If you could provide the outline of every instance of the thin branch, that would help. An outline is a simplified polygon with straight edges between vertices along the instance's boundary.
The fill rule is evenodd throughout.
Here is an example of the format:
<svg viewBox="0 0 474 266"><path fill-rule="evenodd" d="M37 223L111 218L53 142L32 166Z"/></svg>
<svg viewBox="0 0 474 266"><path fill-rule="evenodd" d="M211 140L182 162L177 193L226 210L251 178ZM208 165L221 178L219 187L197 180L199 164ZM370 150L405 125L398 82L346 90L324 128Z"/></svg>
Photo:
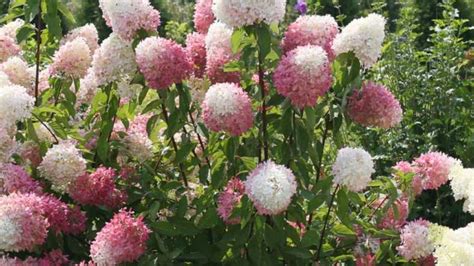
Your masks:
<svg viewBox="0 0 474 266"><path fill-rule="evenodd" d="M316 255L316 261L319 261L320 257L325 234L327 227L330 215L331 209L332 211L332 206L333 206L336 194L339 188L339 184L335 189L333 193L329 204L328 209L325 220L322 232L321 231L320 239L317 252Z"/></svg>
<svg viewBox="0 0 474 266"><path fill-rule="evenodd" d="M263 160L266 161L269 159L269 149L268 145L267 126L266 107L267 109L266 102L266 95L265 88L264 75L263 64L262 60L259 55L258 58L258 70L259 82L259 86L261 90L262 106L261 104L262 118L262 128L261 128L263 140L262 139L263 152L264 156ZM260 155L259 157L259 161L263 161Z"/></svg>
<svg viewBox="0 0 474 266"><path fill-rule="evenodd" d="M203 141L201 136L198 131L197 125L193 116L192 112L189 109L189 116L195 132L197 136L199 144L204 154L206 148ZM208 156L206 155L205 154L205 159L207 164L209 168L210 171L211 169L211 164Z"/></svg>
<svg viewBox="0 0 474 266"><path fill-rule="evenodd" d="M35 55L36 59L36 63L35 84L35 92L34 90L35 96L35 105L38 106L39 102L38 103L39 89L39 76L40 72L39 67L40 69L41 48L41 44L42 40L41 39L42 30L41 19L42 13L41 2L43 1L39 1L39 11L37 16L36 25L36 53Z"/></svg>
<svg viewBox="0 0 474 266"><path fill-rule="evenodd" d="M32 116L36 118L47 130L52 136L55 140L55 144L58 144L59 143L59 139L57 137L54 133L44 121L42 121L42 119L38 116L36 114L32 113Z"/></svg>
<svg viewBox="0 0 474 266"><path fill-rule="evenodd" d="M161 106L164 119L168 127L169 125L169 120L168 113L166 109L166 107L163 101L164 100L161 96L161 94L159 94L159 96L162 100ZM180 172L184 183L185 187L189 187L188 184L187 177L184 170L184 167L182 163L179 163ZM178 154L178 147L176 142L174 138L174 136L170 136L171 141L176 155Z"/></svg>

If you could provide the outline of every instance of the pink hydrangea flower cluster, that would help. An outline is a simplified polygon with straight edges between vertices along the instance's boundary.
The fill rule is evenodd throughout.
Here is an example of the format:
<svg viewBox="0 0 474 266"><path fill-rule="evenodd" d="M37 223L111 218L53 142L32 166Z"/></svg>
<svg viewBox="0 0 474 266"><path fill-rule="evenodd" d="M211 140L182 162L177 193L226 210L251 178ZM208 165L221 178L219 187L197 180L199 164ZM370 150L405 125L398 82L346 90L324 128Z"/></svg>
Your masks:
<svg viewBox="0 0 474 266"><path fill-rule="evenodd" d="M0 63L5 61L9 58L20 54L21 50L20 46L16 43L16 41L10 37L5 35L0 35Z"/></svg>
<svg viewBox="0 0 474 266"><path fill-rule="evenodd" d="M334 18L330 15L320 16L308 16L300 16L296 21L289 25L281 45L282 49L285 54L299 46L314 45L322 47L326 52L330 61L331 61L336 57L332 48L333 41L338 33L339 31L338 25Z"/></svg>
<svg viewBox="0 0 474 266"><path fill-rule="evenodd" d="M213 131L217 132L222 131L226 132L234 136L239 136L251 128L253 124L253 117L251 101L247 93L238 85L230 83L220 83L211 86L206 95L201 107L202 109L202 117L206 126Z"/></svg>
<svg viewBox="0 0 474 266"><path fill-rule="evenodd" d="M79 177L77 179L71 186L70 193L71 197L77 202L84 205L88 205L105 206L112 209L119 207L125 203L127 196L125 192L118 189L115 184L115 180L117 176L116 171L111 168L99 167L93 174L86 174Z"/></svg>
<svg viewBox="0 0 474 266"><path fill-rule="evenodd" d="M77 38L82 37L86 42L90 50L90 51L92 55L99 46L98 41L99 43L99 38L97 29L96 29L95 25L91 24L87 24L83 26L75 29L74 29L67 34L61 41L61 45L62 45Z"/></svg>
<svg viewBox="0 0 474 266"><path fill-rule="evenodd" d="M44 215L44 212L40 204L42 199L38 196L33 194L18 194L14 193L7 196L0 196L0 251L13 251L17 252L26 250L31 251L38 245L43 244L47 236L49 224Z"/></svg>
<svg viewBox="0 0 474 266"><path fill-rule="evenodd" d="M140 29L143 29L147 31L156 31L160 23L160 13L151 6L149 0L100 0L99 4L106 22L109 27L124 40L131 41Z"/></svg>
<svg viewBox="0 0 474 266"><path fill-rule="evenodd" d="M33 167L38 167L42 160L41 153L39 145L32 141L25 141L21 146L19 152L19 154L25 163L32 166Z"/></svg>
<svg viewBox="0 0 474 266"><path fill-rule="evenodd" d="M329 89L332 83L332 72L326 52L319 46L308 45L298 47L287 54L281 61L275 71L273 79L278 92L282 95L289 98L294 106L301 108L315 106L319 97L323 96Z"/></svg>
<svg viewBox="0 0 474 266"><path fill-rule="evenodd" d="M235 83L240 83L240 72L224 72L224 66L233 60L239 59L239 54L233 54L231 44L232 29L220 22L215 22L210 27L205 39L207 52L206 57L206 72L212 83L222 83L226 82Z"/></svg>
<svg viewBox="0 0 474 266"><path fill-rule="evenodd" d="M408 200L404 198L396 200L385 212L382 218L378 223L378 227L384 229L393 229L397 230L401 228L405 224L408 217L409 211ZM381 199L375 201L372 205L373 209L383 210L386 204L383 203L387 200ZM393 205L397 208L397 212L394 211Z"/></svg>
<svg viewBox="0 0 474 266"><path fill-rule="evenodd" d="M54 250L41 257L42 258L29 257L24 260L18 258L2 257L0 259L0 265L9 266L53 266L68 265L69 261L68 257L63 254L61 250Z"/></svg>
<svg viewBox="0 0 474 266"><path fill-rule="evenodd" d="M219 215L224 221L227 224L236 224L240 223L240 217L235 217L231 218L232 213L234 209L240 202L245 190L245 186L243 182L238 178L234 177L228 183L223 192L220 193L218 199L218 206L217 210Z"/></svg>
<svg viewBox="0 0 474 266"><path fill-rule="evenodd" d="M66 204L55 197L50 195L46 195L42 197L39 205L44 213L44 215L47 219L49 223L51 230L57 234L61 233L66 234L76 235L81 233L85 230L86 226L86 217L84 213L77 207L71 207Z"/></svg>
<svg viewBox="0 0 474 266"><path fill-rule="evenodd" d="M194 76L198 78L202 78L205 72L206 64L206 54L205 35L200 33L192 33L187 36L186 43L186 49L187 53L193 64L194 68Z"/></svg>
<svg viewBox="0 0 474 266"><path fill-rule="evenodd" d="M116 265L122 263L135 261L146 251L146 243L150 231L144 223L143 221L143 217L134 218L133 213L125 210L120 210L101 230L97 235L91 246L91 251L90 251L93 262L99 265Z"/></svg>
<svg viewBox="0 0 474 266"><path fill-rule="evenodd" d="M215 18L212 9L213 0L198 0L196 3L195 7L194 20L194 25L197 31L204 34L207 33L208 30L211 24L214 22Z"/></svg>
<svg viewBox="0 0 474 266"><path fill-rule="evenodd" d="M136 60L140 70L144 75L150 86L156 89L165 89L175 83L179 83L188 77L188 75L192 72L193 66L184 48L173 41L158 37L150 37L140 42L136 49Z"/></svg>
<svg viewBox="0 0 474 266"><path fill-rule="evenodd" d="M245 192L251 200L256 208L259 214L264 215L277 215L286 210L291 202L291 200L297 189L297 184L294 175L291 170L282 165L278 165L271 161L267 161L258 165L249 175L245 183Z"/></svg>
<svg viewBox="0 0 474 266"><path fill-rule="evenodd" d="M348 107L348 114L351 119L359 124L367 127L372 126L388 129L396 126L402 121L402 110L399 102L387 88L381 85L371 82L367 82L363 84L361 91L355 91L353 95L349 98Z"/></svg>
<svg viewBox="0 0 474 266"><path fill-rule="evenodd" d="M433 251L434 247L429 238L429 222L425 220L420 219L409 223L402 228L400 237L401 239L401 244L397 248L398 252L407 260L422 259L430 255Z"/></svg>
<svg viewBox="0 0 474 266"><path fill-rule="evenodd" d="M36 194L41 195L43 190L39 182L35 180L20 166L12 164L4 164L0 166L0 194L23 193L32 193Z"/></svg>
<svg viewBox="0 0 474 266"><path fill-rule="evenodd" d="M92 61L92 57L90 49L86 42L84 38L80 37L66 43L60 47L58 51L54 54L53 62L50 69L52 75L64 76L75 79L83 78L87 73L87 71Z"/></svg>
<svg viewBox="0 0 474 266"><path fill-rule="evenodd" d="M429 152L422 155L414 160L412 164L414 170L416 174L415 178L419 178L422 186L423 190L436 189L443 185L447 182L452 168L455 164L455 159L443 153L439 152Z"/></svg>

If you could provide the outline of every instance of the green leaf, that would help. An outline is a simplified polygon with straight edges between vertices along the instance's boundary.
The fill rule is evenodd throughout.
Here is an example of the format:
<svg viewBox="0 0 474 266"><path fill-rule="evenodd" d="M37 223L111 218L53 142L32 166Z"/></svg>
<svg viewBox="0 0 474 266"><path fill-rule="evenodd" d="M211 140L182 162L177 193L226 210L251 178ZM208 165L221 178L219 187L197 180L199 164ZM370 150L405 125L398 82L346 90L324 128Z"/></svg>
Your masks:
<svg viewBox="0 0 474 266"><path fill-rule="evenodd" d="M355 237L356 235L354 231L350 228L342 224L337 224L333 227L333 231L336 235L340 236L349 237Z"/></svg>
<svg viewBox="0 0 474 266"><path fill-rule="evenodd" d="M257 31L257 42L259 49L259 58L262 62L270 52L271 50L271 43L272 43L270 30L268 26L264 24L260 24L257 28L256 33Z"/></svg>
<svg viewBox="0 0 474 266"><path fill-rule="evenodd" d="M337 192L337 199L336 197L337 206L336 213L341 222L347 226L351 226L351 223L349 207L349 200L344 190L342 189Z"/></svg>
<svg viewBox="0 0 474 266"><path fill-rule="evenodd" d="M74 26L76 23L76 21L73 15L66 5L61 1L59 2L57 7L62 16L64 17L67 25L70 26Z"/></svg>
<svg viewBox="0 0 474 266"><path fill-rule="evenodd" d="M200 219L198 224L198 228L203 229L211 228L215 226L219 222L219 218L215 207L210 207L210 208L206 210L203 214L202 218Z"/></svg>
<svg viewBox="0 0 474 266"><path fill-rule="evenodd" d="M24 6L25 20L27 22L31 22L39 12L39 8L40 0L27 0Z"/></svg>
<svg viewBox="0 0 474 266"><path fill-rule="evenodd" d="M242 41L245 35L245 31L242 29L238 29L234 31L231 37L232 48L232 52L235 54L236 53L240 50Z"/></svg>
<svg viewBox="0 0 474 266"><path fill-rule="evenodd" d="M16 36L18 43L20 43L30 38L35 32L36 31L34 27L30 24L25 24L19 29L16 35Z"/></svg>
<svg viewBox="0 0 474 266"><path fill-rule="evenodd" d="M309 250L300 248L290 247L289 248L285 248L284 253L290 256L295 257L301 259L307 260L312 258L313 256L313 255Z"/></svg>

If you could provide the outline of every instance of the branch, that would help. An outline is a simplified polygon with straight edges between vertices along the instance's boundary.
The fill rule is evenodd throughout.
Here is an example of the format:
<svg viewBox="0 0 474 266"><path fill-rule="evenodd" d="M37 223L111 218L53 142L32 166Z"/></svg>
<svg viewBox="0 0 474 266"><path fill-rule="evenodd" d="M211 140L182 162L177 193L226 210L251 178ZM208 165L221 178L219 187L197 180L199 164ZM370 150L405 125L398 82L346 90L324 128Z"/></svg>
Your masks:
<svg viewBox="0 0 474 266"><path fill-rule="evenodd" d="M339 185L337 185L332 195L326 216L322 232L321 233L318 249L316 255L316 261L319 261L321 253L324 237L326 231L329 218L335 198L337 192L339 188Z"/></svg>

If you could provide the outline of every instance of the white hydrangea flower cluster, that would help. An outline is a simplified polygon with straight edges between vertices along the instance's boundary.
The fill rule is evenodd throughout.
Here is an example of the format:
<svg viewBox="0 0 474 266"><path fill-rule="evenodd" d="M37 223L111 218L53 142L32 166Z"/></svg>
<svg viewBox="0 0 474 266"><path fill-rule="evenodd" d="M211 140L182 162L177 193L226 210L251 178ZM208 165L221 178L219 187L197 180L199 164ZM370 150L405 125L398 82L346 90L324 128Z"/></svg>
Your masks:
<svg viewBox="0 0 474 266"><path fill-rule="evenodd" d="M333 48L336 54L337 55L352 51L361 62L361 63L365 68L369 68L376 63L381 54L382 46L385 36L385 27L386 21L384 17L378 14L369 14L368 17L356 19L350 22L335 39L333 44Z"/></svg>
<svg viewBox="0 0 474 266"><path fill-rule="evenodd" d="M251 25L255 23L264 22L268 24L280 22L284 17L286 12L286 0L214 0L213 3L212 9L217 19L233 27L239 27L247 25Z"/></svg>
<svg viewBox="0 0 474 266"><path fill-rule="evenodd" d="M433 254L436 260L436 265L444 266L465 265L474 265L474 223L469 223L466 227L455 230L436 225L430 228L430 233L435 245L435 250Z"/></svg>
<svg viewBox="0 0 474 266"><path fill-rule="evenodd" d="M31 115L32 110L34 106L35 99L27 93L27 89L21 86L17 85L4 85L0 84L0 126L7 129L13 126L17 122L29 118Z"/></svg>
<svg viewBox="0 0 474 266"><path fill-rule="evenodd" d="M80 152L72 141L61 141L60 143L55 145L47 151L47 152L38 168L43 176L52 183L54 189L61 192L67 192L69 185L78 177L82 175L86 172L86 161L82 156Z"/></svg>
<svg viewBox="0 0 474 266"><path fill-rule="evenodd" d="M369 153L362 149L358 148L344 148L339 150L335 161L332 168L332 172L334 176L333 182L337 184L346 186L350 191L359 192L366 188L371 179L371 175L375 172L373 161Z"/></svg>
<svg viewBox="0 0 474 266"><path fill-rule="evenodd" d="M135 55L131 43L121 39L113 32L108 38L104 40L99 48L95 53L93 57L92 70L95 74L97 83L99 86L123 79L125 76L133 74L137 70L137 65L135 59Z"/></svg>
<svg viewBox="0 0 474 266"><path fill-rule="evenodd" d="M147 161L153 157L153 143L147 135L141 134L137 132L133 132L124 137L124 142L127 148L127 152L134 158L141 162Z"/></svg>
<svg viewBox="0 0 474 266"><path fill-rule="evenodd" d="M90 103L96 94L99 86L98 85L96 80L96 76L92 69L93 68L89 68L88 72L84 78L80 80L80 87L78 92L77 93L77 104L79 104Z"/></svg>
<svg viewBox="0 0 474 266"><path fill-rule="evenodd" d="M319 75L324 67L329 63L328 59L327 54L320 46L307 45L305 46L301 46L297 48L296 53L294 58L294 62L300 69L305 71L309 75Z"/></svg>
<svg viewBox="0 0 474 266"><path fill-rule="evenodd" d="M240 102L235 100L235 91L228 89L229 85L225 83L221 83L211 86L205 95L204 103L208 106L212 106L212 111L215 116L224 116L234 114L241 109L239 108Z"/></svg>
<svg viewBox="0 0 474 266"><path fill-rule="evenodd" d="M18 30L24 25L24 21L21 19L17 19L13 21L6 24L1 27L0 28L0 35L7 36L15 40L16 40L16 35Z"/></svg>
<svg viewBox="0 0 474 266"><path fill-rule="evenodd" d="M4 72L8 76L8 80L12 83L22 86L26 88L30 94L32 94L32 90L35 78L34 73L34 69L29 67L27 62L21 58L17 56L13 56L6 61L0 64L0 71Z"/></svg>
<svg viewBox="0 0 474 266"><path fill-rule="evenodd" d="M12 81L10 81L8 76L5 72L1 71L0 72L0 86L4 86L13 84L10 82Z"/></svg>
<svg viewBox="0 0 474 266"><path fill-rule="evenodd" d="M474 168L463 168L460 162L457 159L450 171L449 179L451 180L450 185L452 189L455 200L460 200L465 199L463 210L472 214L474 214Z"/></svg>
<svg viewBox="0 0 474 266"><path fill-rule="evenodd" d="M291 201L291 199L296 192L297 186L294 175L291 170L281 165L278 165L271 161L267 161L257 166L257 168L252 171L245 182L245 192L252 201L260 214L272 215L276 215L286 210Z"/></svg>
<svg viewBox="0 0 474 266"><path fill-rule="evenodd" d="M209 55L212 51L216 49L220 49L231 50L231 39L233 32L232 28L223 23L219 22L214 22L209 28L208 32L205 38L206 49Z"/></svg>

